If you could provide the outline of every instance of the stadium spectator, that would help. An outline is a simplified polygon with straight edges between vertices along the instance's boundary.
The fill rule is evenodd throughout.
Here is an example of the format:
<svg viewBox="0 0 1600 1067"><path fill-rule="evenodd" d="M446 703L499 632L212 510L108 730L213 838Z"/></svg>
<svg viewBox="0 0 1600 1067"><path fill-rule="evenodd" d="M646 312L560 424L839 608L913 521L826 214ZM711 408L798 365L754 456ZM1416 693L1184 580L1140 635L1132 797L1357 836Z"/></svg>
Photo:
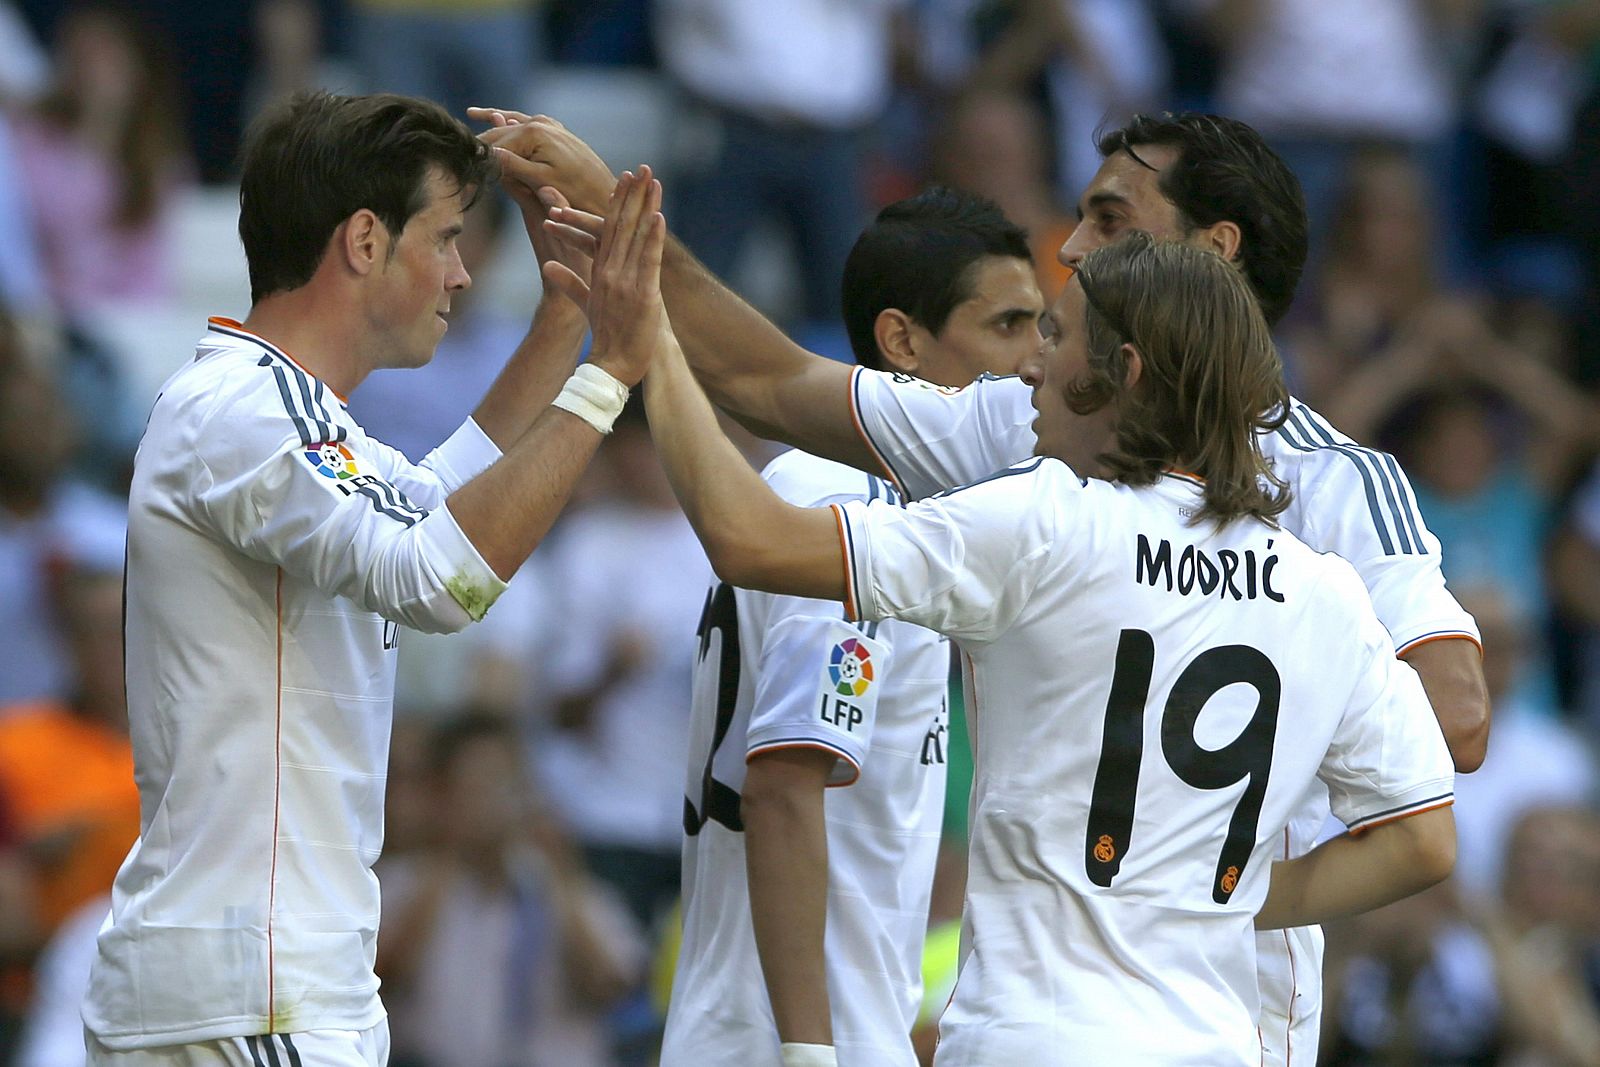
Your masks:
<svg viewBox="0 0 1600 1067"><path fill-rule="evenodd" d="M1593 807L1554 806L1527 811L1508 836L1500 906L1479 917L1495 957L1509 1046L1506 1062L1582 1067L1600 1066L1600 888L1600 814Z"/></svg>
<svg viewBox="0 0 1600 1067"><path fill-rule="evenodd" d="M640 409L624 413L600 454L615 492L566 518L544 561L557 618L548 647L539 651L541 701L549 714L549 728L534 749L539 781L560 821L583 849L591 871L618 889L642 927L651 927L678 897L684 787L694 633L710 575L709 566L664 477Z"/></svg>
<svg viewBox="0 0 1600 1067"><path fill-rule="evenodd" d="M1480 769L1457 782L1458 861L1453 879L1463 900L1475 907L1496 898L1504 876L1501 867L1512 828L1523 813L1535 807L1577 806L1600 799L1600 769L1586 738L1565 721L1547 693L1527 684L1531 653L1537 651L1541 627L1516 608L1517 599L1499 587L1479 585L1459 590L1462 605L1472 612L1483 634L1485 679L1495 711L1494 740Z"/></svg>
<svg viewBox="0 0 1600 1067"><path fill-rule="evenodd" d="M48 933L86 902L106 894L139 829L139 796L134 780L122 675L122 576L120 567L110 570L71 569L55 575L51 583L51 603L69 644L73 691L69 699L0 708L0 788L10 799L20 835L37 871L40 899L39 918Z"/></svg>
<svg viewBox="0 0 1600 1067"><path fill-rule="evenodd" d="M174 292L170 212L175 192L191 171L167 59L153 31L122 8L106 2L77 7L57 25L53 86L15 126L16 149L51 298L69 318L115 302L171 300Z"/></svg>
<svg viewBox="0 0 1600 1067"><path fill-rule="evenodd" d="M96 949L96 939L112 903L108 891L91 898L72 912L55 930L38 956L28 1009L16 1055L15 1067L85 1067L86 1057L81 1010Z"/></svg>
<svg viewBox="0 0 1600 1067"><path fill-rule="evenodd" d="M1399 337L1423 311L1444 298L1434 241L1436 228L1429 211L1428 186L1423 172L1409 157L1393 149L1373 147L1355 154L1341 183L1334 219L1317 264L1285 326L1286 363L1297 394L1325 406L1349 375ZM1345 412L1330 413L1358 437L1366 428L1351 425Z"/></svg>
<svg viewBox="0 0 1600 1067"><path fill-rule="evenodd" d="M0 709L29 701L70 699L74 685L67 647L54 621L52 578L63 566L82 565L115 572L121 569L126 520L125 505L64 475L72 451L74 438L64 400L46 375L18 358L8 367L0 358L0 628L7 636L0 648ZM17 344L7 323L0 321L0 349L16 350Z"/></svg>
<svg viewBox="0 0 1600 1067"><path fill-rule="evenodd" d="M700 158L681 160L673 207L674 225L686 244L722 277L731 274L751 228L762 217L781 219L797 248L804 297L803 318L831 325L839 319L838 279L850 247L868 215L861 170L866 133L891 99L891 23L908 0L861 0L843 5L829 0L794 0L781 4L752 4L744 0L658 0L655 12L658 51L665 71L680 85L710 132Z"/></svg>
<svg viewBox="0 0 1600 1067"><path fill-rule="evenodd" d="M931 78L959 96L973 90L1049 101L1049 131L1037 148L1051 161L1057 195L1069 199L1091 179L1100 161L1094 149L1095 132L1162 103L1169 65L1150 0L1029 0L1001 5L973 0L937 0L919 6L925 64Z"/></svg>
<svg viewBox="0 0 1600 1067"><path fill-rule="evenodd" d="M957 188L993 200L1009 218L1026 231L1040 289L1048 299L1064 285L1071 272L1057 259L1057 252L1074 230L1077 221L1058 203L1050 178L1042 116L1037 106L1019 95L990 91L975 91L953 102L935 139L934 177Z"/></svg>
<svg viewBox="0 0 1600 1067"><path fill-rule="evenodd" d="M350 0L353 55L368 91L397 93L434 100L455 116L464 115L467 107L493 101L526 100L533 75L542 63L542 0Z"/></svg>
<svg viewBox="0 0 1600 1067"><path fill-rule="evenodd" d="M1372 1067L1399 1062L1421 1067L1496 1067L1506 1044L1505 1022L1495 958L1486 939L1459 902L1453 882L1329 927L1325 1015L1322 1051L1294 1049L1296 1060L1303 1056L1325 1067Z"/></svg>
<svg viewBox="0 0 1600 1067"><path fill-rule="evenodd" d="M1178 0L1218 45L1222 70L1214 104L1217 110L1256 127L1296 173L1304 189L1316 247L1323 229L1333 218L1333 199L1353 150L1376 139L1399 145L1441 179L1447 174L1445 146L1458 112L1456 62L1474 27L1480 0L1351 0L1334 6L1317 0Z"/></svg>
<svg viewBox="0 0 1600 1067"><path fill-rule="evenodd" d="M1411 472L1418 502L1444 549L1444 575L1454 585L1492 586L1510 599L1510 607L1529 624L1523 684L1531 689L1530 699L1553 699L1550 652L1541 639L1551 608L1543 573L1545 544L1552 527L1556 487L1568 477L1576 456L1594 443L1597 425L1595 403L1530 354L1500 339L1471 302L1435 299L1414 312L1385 348L1349 372L1326 406L1353 433L1386 442Z"/></svg>
<svg viewBox="0 0 1600 1067"><path fill-rule="evenodd" d="M1600 463L1596 464L1574 496L1552 540L1549 558L1550 586L1563 616L1575 630L1574 651L1576 681L1573 711L1580 726L1591 740L1600 740Z"/></svg>
<svg viewBox="0 0 1600 1067"><path fill-rule="evenodd" d="M506 719L469 712L434 729L429 751L434 845L382 861L385 935L380 939L378 969L389 1005L396 1067L607 1067L604 1013L641 975L646 949L632 920L614 894L591 880L576 849L560 835L526 778L524 751L517 731Z"/></svg>

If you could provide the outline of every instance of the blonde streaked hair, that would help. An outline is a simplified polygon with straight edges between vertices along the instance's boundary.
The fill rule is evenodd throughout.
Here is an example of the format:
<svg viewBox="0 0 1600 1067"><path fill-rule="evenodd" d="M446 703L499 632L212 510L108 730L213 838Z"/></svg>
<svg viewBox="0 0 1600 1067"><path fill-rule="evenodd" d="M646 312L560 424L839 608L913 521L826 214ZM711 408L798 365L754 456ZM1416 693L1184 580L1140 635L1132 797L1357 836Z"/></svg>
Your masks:
<svg viewBox="0 0 1600 1067"><path fill-rule="evenodd" d="M1113 447L1099 458L1113 478L1134 486L1151 484L1173 467L1204 478L1204 505L1194 520L1222 524L1248 515L1272 523L1290 504L1290 490L1265 461L1257 435L1277 429L1286 420L1288 395L1279 358L1255 296L1241 273L1219 255L1181 243L1158 241L1140 231L1086 256L1075 274L1087 301L1088 370L1066 388L1070 409L1084 415L1120 401ZM1131 390L1126 385L1128 361L1123 345L1131 345L1141 356L1142 374Z"/></svg>

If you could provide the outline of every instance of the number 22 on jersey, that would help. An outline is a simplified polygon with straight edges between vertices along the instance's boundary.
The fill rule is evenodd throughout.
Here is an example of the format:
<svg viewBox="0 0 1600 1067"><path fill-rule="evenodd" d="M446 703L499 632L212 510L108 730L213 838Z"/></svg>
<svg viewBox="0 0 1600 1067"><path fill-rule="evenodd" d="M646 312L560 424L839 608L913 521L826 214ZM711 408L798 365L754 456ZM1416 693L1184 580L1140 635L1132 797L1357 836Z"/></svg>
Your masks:
<svg viewBox="0 0 1600 1067"><path fill-rule="evenodd" d="M1225 905L1238 885L1253 849L1272 760L1281 689L1280 676L1270 660L1258 649L1242 644L1213 647L1192 659L1179 674L1160 714L1161 754L1179 779L1195 789L1216 790L1247 782L1233 810L1212 883L1213 901ZM1126 628L1120 635L1086 833L1085 863L1090 880L1098 886L1111 887L1131 846L1139 776L1144 755L1145 719L1156 649L1150 632ZM1234 683L1254 688L1257 707L1248 722L1233 740L1219 749L1202 748L1194 734L1201 711L1212 697Z"/></svg>

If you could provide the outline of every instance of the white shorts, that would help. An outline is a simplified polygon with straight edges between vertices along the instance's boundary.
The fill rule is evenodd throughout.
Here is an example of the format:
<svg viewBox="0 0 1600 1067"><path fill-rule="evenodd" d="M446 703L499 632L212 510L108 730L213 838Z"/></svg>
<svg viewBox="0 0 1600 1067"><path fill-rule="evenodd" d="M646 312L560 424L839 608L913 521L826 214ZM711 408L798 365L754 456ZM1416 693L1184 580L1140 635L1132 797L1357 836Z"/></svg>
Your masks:
<svg viewBox="0 0 1600 1067"><path fill-rule="evenodd" d="M85 1034L88 1067L386 1067L389 1055L389 1032L387 1019L364 1031L315 1030L298 1033L237 1037L177 1045L123 1050L108 1049L91 1034Z"/></svg>

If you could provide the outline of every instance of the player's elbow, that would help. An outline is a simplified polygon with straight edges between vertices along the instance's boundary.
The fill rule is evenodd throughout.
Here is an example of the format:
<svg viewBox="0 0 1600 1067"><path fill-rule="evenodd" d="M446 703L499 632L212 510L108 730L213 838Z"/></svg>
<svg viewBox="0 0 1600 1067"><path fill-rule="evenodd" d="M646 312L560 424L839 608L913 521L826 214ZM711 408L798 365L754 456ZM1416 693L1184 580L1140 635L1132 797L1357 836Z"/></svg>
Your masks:
<svg viewBox="0 0 1600 1067"><path fill-rule="evenodd" d="M1471 773L1481 766L1487 754L1492 714L1487 694L1480 684L1474 692L1466 692L1453 696L1445 707L1435 706L1457 773Z"/></svg>
<svg viewBox="0 0 1600 1067"><path fill-rule="evenodd" d="M1457 841L1453 815L1449 808L1442 808L1403 820L1398 825L1407 830L1407 850L1410 856L1411 892L1420 892L1445 880L1454 870L1457 852Z"/></svg>
<svg viewBox="0 0 1600 1067"><path fill-rule="evenodd" d="M789 546L791 542L778 522L768 521L765 513L747 513L734 521L704 524L700 528L702 543L710 563L718 578L736 587L788 593L783 579L789 560Z"/></svg>
<svg viewBox="0 0 1600 1067"><path fill-rule="evenodd" d="M769 571L769 561L761 546L741 528L725 526L702 537L702 543L714 573L722 581L739 588L762 588Z"/></svg>
<svg viewBox="0 0 1600 1067"><path fill-rule="evenodd" d="M1402 657L1418 674L1429 702L1439 723L1457 772L1468 773L1478 768L1485 758L1490 730L1491 707L1478 644L1465 639L1423 641L1402 653Z"/></svg>

